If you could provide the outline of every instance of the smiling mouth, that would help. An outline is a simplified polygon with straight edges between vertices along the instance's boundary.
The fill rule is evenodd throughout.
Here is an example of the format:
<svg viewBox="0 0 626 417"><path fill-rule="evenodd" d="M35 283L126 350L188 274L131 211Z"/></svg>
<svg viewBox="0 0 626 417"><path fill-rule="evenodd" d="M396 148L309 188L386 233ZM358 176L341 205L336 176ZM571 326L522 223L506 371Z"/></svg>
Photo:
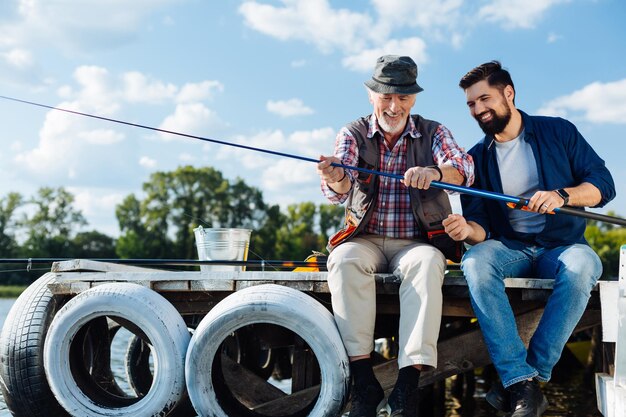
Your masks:
<svg viewBox="0 0 626 417"><path fill-rule="evenodd" d="M493 117L492 111L487 111L478 116L478 119L482 122L486 122L490 121Z"/></svg>

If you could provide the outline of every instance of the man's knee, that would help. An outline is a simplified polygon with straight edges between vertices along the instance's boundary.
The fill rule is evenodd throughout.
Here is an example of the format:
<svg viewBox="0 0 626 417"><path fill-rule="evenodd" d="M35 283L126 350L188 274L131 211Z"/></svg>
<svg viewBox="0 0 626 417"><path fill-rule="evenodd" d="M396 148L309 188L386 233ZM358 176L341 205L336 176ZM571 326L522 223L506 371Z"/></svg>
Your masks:
<svg viewBox="0 0 626 417"><path fill-rule="evenodd" d="M477 290L483 287L492 287L492 279L501 280L503 277L497 261L498 261L497 251L491 241L486 241L470 248L463 257L461 267L465 278L470 288Z"/></svg>
<svg viewBox="0 0 626 417"><path fill-rule="evenodd" d="M590 248L585 245L577 245L566 252L564 252L560 258L561 266L559 273L564 275L567 278L564 280L572 291L577 291L585 294L590 292L602 273L602 264L597 254Z"/></svg>

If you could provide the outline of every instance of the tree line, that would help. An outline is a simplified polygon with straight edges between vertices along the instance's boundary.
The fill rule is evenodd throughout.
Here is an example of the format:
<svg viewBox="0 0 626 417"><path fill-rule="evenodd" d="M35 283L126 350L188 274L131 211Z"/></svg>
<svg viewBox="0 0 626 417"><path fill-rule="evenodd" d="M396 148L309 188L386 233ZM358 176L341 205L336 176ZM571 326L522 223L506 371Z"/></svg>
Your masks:
<svg viewBox="0 0 626 417"><path fill-rule="evenodd" d="M169 172L154 172L143 185L142 198L130 193L116 208L115 213L121 234L115 238L95 230L88 230L88 224L82 213L74 207L74 196L63 188L41 187L35 195L28 198L14 192L0 198L0 258L119 258L156 259L198 259L193 231L197 226L252 229L249 259L282 260L303 260L314 251L323 251L329 236L341 227L344 215L342 206L306 202L290 205L285 208L265 202L261 190L246 184L242 179L228 180L218 171L210 167L199 168L185 166ZM618 275L620 246L626 242L626 229L590 221L586 234L587 239L600 256L604 265L604 277L614 277ZM50 268L26 271L25 265L0 264L0 284L28 284Z"/></svg>
<svg viewBox="0 0 626 417"><path fill-rule="evenodd" d="M324 250L328 236L340 227L343 221L343 207L326 204L317 205L311 202L295 203L285 208L265 202L261 190L247 185L241 178L230 181L212 167L199 168L184 166L170 172L154 172L142 187L142 198L130 193L114 210L121 231L119 237L114 238L96 230L90 230L83 214L73 206L74 196L63 188L42 187L34 196L27 198L15 192L0 198L0 258L83 258L198 259L193 230L198 227L248 228L253 230L248 259L283 260L303 260L314 251ZM0 265L0 284L28 284L41 275L43 270L25 271L25 265Z"/></svg>

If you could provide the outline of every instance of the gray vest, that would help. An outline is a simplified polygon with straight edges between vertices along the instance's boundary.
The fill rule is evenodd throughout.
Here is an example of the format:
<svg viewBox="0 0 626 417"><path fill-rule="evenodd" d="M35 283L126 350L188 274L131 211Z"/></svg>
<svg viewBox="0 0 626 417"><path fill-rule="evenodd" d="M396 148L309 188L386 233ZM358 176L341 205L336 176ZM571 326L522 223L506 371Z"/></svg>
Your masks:
<svg viewBox="0 0 626 417"><path fill-rule="evenodd" d="M332 237L328 246L330 252L336 245L360 233L366 226L371 216L377 198L380 179L378 175L371 174L354 171L356 178L347 200L345 212L345 228ZM411 187L409 191L412 210L421 234L426 238L426 232L442 228L441 222L452 212L449 199L445 191L433 188L426 190L421 190ZM422 166L430 166L435 164L432 155L432 149L433 137L440 123L425 119L418 115L412 115L413 120L422 137L407 141L407 167ZM346 126L357 142L359 153L358 167L379 171L379 145L377 141L368 139L367 134L371 115L359 119Z"/></svg>

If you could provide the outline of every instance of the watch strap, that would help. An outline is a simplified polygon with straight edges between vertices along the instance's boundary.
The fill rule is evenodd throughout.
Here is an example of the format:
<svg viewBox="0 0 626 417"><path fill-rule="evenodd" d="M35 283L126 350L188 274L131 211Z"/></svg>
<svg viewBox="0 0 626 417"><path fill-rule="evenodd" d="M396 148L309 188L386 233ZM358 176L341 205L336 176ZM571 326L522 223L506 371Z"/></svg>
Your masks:
<svg viewBox="0 0 626 417"><path fill-rule="evenodd" d="M564 200L564 205L567 205L569 201L569 195L565 190L561 188L554 191Z"/></svg>

